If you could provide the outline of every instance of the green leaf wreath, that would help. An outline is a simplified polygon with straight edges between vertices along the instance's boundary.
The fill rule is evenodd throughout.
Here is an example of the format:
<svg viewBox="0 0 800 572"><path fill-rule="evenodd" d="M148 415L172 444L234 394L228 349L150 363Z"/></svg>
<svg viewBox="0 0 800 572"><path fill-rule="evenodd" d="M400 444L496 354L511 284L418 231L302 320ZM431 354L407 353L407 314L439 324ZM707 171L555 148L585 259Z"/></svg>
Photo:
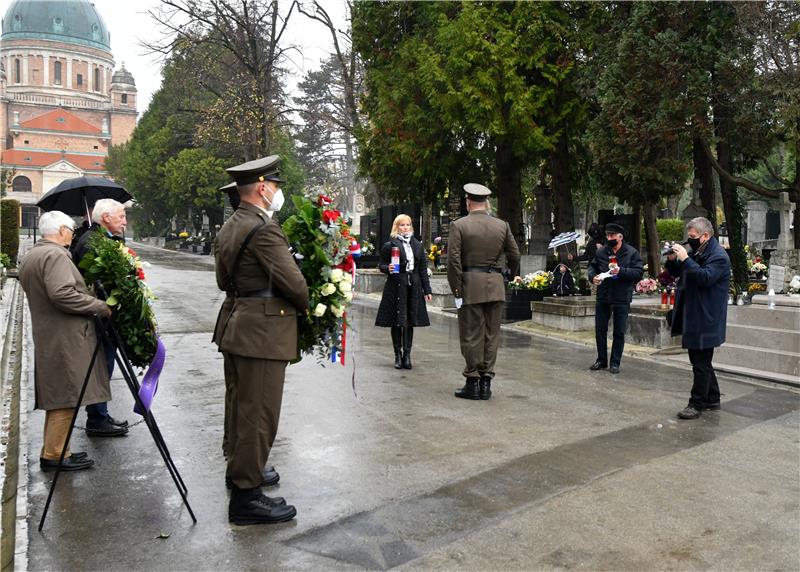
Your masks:
<svg viewBox="0 0 800 572"><path fill-rule="evenodd" d="M156 322L151 302L156 298L145 282L145 276L141 262L135 252L120 242L107 238L102 230L98 230L89 240L87 254L81 259L79 266L84 272L86 281L90 286L99 280L108 295L107 303L114 308L113 320L121 339L126 353L132 364L137 367L147 367L156 353Z"/></svg>
<svg viewBox="0 0 800 572"><path fill-rule="evenodd" d="M299 196L292 197L297 213L288 218L282 225L309 288L309 312L300 318L298 337L300 352L307 354L312 354L321 362L328 361L344 349L343 335L347 324L345 312L352 299L352 272L355 264L349 250L353 239L339 211L325 208L332 200L324 195L315 195L310 198Z"/></svg>

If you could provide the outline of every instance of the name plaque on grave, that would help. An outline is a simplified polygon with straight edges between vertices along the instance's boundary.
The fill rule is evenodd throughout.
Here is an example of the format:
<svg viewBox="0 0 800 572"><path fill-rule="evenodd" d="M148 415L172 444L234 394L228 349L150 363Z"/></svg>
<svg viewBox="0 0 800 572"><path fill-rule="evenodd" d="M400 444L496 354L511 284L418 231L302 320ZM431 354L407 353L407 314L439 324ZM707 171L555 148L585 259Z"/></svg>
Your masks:
<svg viewBox="0 0 800 572"><path fill-rule="evenodd" d="M784 289L785 270L784 266L772 265L769 267L769 271L766 288L768 293L771 289L778 293Z"/></svg>

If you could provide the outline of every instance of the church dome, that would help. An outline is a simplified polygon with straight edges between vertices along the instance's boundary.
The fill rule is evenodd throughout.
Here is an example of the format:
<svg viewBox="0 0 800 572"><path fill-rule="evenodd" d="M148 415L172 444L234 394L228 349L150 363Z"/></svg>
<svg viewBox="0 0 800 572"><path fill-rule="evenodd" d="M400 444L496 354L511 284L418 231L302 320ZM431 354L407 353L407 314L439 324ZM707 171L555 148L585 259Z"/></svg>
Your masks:
<svg viewBox="0 0 800 572"><path fill-rule="evenodd" d="M2 21L2 40L25 39L43 39L87 46L110 52L110 35L100 13L89 0L13 0L8 8Z"/></svg>

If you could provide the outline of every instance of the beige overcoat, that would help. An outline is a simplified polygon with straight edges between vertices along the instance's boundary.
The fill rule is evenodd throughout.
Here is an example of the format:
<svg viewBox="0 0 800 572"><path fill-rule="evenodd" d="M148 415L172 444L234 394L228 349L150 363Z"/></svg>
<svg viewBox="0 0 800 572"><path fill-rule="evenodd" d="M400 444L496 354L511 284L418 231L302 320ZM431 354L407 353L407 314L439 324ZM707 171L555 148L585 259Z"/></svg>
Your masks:
<svg viewBox="0 0 800 572"><path fill-rule="evenodd" d="M467 272L464 268L493 268L500 269L501 257L505 254L506 264L515 277L519 271L520 253L508 223L492 216L485 210L476 210L451 223L447 249L448 271L448 281L454 296L463 299L463 304L474 304L501 301L505 301L505 287L502 275L497 272Z"/></svg>
<svg viewBox="0 0 800 572"><path fill-rule="evenodd" d="M215 251L217 286L228 293L219 312L213 340L223 352L253 358L290 361L298 357L298 315L306 311L309 298L308 286L289 250L289 245L280 225L255 206L243 201L240 206L223 226L217 236ZM238 251L249 232L261 222L265 223L251 239L240 260L236 276L236 284L241 295L268 288L276 292L277 297L234 297L229 282Z"/></svg>
<svg viewBox="0 0 800 572"><path fill-rule="evenodd" d="M19 280L28 300L30 310L34 347L35 408L49 410L75 407L97 340L93 315L105 307L105 302L91 295L82 276L73 263L67 248L43 238L26 254L19 270ZM108 373L103 348L101 346L82 403L89 404L111 401Z"/></svg>

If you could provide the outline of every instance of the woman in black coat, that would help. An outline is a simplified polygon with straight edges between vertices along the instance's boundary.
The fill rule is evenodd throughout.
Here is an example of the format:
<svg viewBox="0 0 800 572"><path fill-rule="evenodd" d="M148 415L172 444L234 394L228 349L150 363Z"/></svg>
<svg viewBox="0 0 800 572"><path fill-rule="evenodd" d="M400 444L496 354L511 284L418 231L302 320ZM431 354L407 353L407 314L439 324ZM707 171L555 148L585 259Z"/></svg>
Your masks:
<svg viewBox="0 0 800 572"><path fill-rule="evenodd" d="M387 277L375 323L378 327L390 327L395 355L395 368L412 369L410 357L413 338L413 327L430 325L425 302L432 299L425 252L421 242L414 238L411 218L407 215L401 214L395 218L390 236L391 240L384 244L381 250L381 260L379 268ZM397 269L391 266L391 252L393 247L399 248L400 261Z"/></svg>

